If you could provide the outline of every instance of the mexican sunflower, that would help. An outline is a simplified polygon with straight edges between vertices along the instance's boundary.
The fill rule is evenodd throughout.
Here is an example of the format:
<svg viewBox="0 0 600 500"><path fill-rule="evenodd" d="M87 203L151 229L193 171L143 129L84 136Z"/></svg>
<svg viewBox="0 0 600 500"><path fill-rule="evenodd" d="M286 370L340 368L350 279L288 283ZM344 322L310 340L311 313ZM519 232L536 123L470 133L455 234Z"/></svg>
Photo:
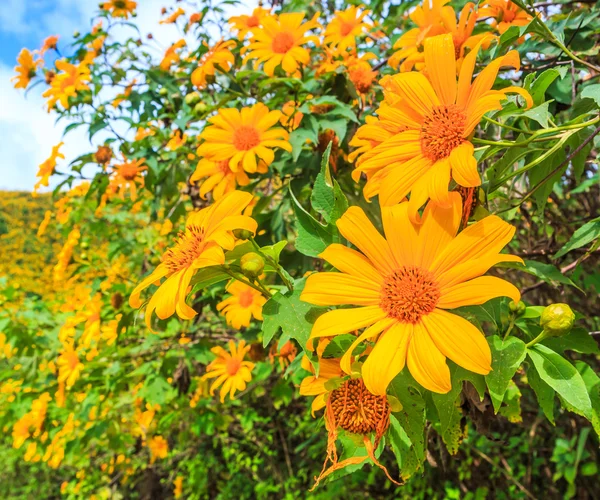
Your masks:
<svg viewBox="0 0 600 500"><path fill-rule="evenodd" d="M66 344L63 351L58 358L57 362L58 372L58 382L65 383L67 389L73 386L79 377L84 366L79 360L79 356L71 344Z"/></svg>
<svg viewBox="0 0 600 500"><path fill-rule="evenodd" d="M229 18L228 23L232 25L231 28L237 32L237 36L239 40L243 40L248 33L253 29L261 26L262 19L266 16L270 15L270 11L261 7L258 7L253 10L252 15L246 15L246 14Z"/></svg>
<svg viewBox="0 0 600 500"><path fill-rule="evenodd" d="M43 64L43 60L39 58L34 61L33 54L26 48L22 49L17 58L18 65L13 70L18 74L10 79L17 82L14 85L15 88L26 88L33 77L35 77L37 69Z"/></svg>
<svg viewBox="0 0 600 500"><path fill-rule="evenodd" d="M205 44L208 50L201 56L198 67L193 72L191 78L192 84L201 89L207 85L207 77L214 77L215 73L217 69L226 72L230 70L235 61L232 49L236 46L235 42L231 40L225 41L221 40L210 48Z"/></svg>
<svg viewBox="0 0 600 500"><path fill-rule="evenodd" d="M49 180L55 170L57 163L57 159L65 159L64 154L60 152L60 148L64 145L64 142L60 142L60 143L53 147L50 157L41 164L39 166L38 172L35 176L40 178L38 182L34 185L34 193L42 186L48 186Z"/></svg>
<svg viewBox="0 0 600 500"><path fill-rule="evenodd" d="M121 17L126 19L132 14L133 14L137 6L137 2L132 0L110 0L101 4L101 8L110 12L113 17Z"/></svg>
<svg viewBox="0 0 600 500"><path fill-rule="evenodd" d="M202 198L206 198L207 193L212 192L213 198L216 200L220 199L223 195L236 189L237 185L244 186L249 184L250 179L242 169L234 172L230 169L228 160L212 161L206 158L202 158L198 163L195 171L190 178L190 182L195 183L204 179L201 183L199 193ZM261 170L259 165L259 172L263 173L266 172L266 168Z"/></svg>
<svg viewBox="0 0 600 500"><path fill-rule="evenodd" d="M324 43L335 47L340 51L345 51L349 48L356 48L356 38L373 26L363 19L369 14L369 10L361 10L359 7L351 6L344 11L336 11L334 17L328 25L324 33Z"/></svg>
<svg viewBox="0 0 600 500"><path fill-rule="evenodd" d="M42 95L48 99L47 104L49 112L59 101L64 109L69 109L69 97L75 97L79 91L90 89L86 82L91 80L90 69L87 64L81 63L77 65L71 64L64 60L58 60L55 64L56 68L60 71L52 80L50 87Z"/></svg>
<svg viewBox="0 0 600 500"><path fill-rule="evenodd" d="M144 178L142 174L147 168L144 164L145 158L130 161L124 158L124 162L113 167L113 172L111 176L107 190L113 193L117 193L121 199L124 199L125 193L128 189L130 192L131 200L134 201L137 199L137 193L138 187L143 187L144 183Z"/></svg>
<svg viewBox="0 0 600 500"><path fill-rule="evenodd" d="M534 19L527 12L523 10L510 0L489 0L480 7L479 14L480 18L490 17L494 19L492 26L497 29L500 34L504 33L512 26L526 26Z"/></svg>
<svg viewBox="0 0 600 500"><path fill-rule="evenodd" d="M168 249L163 256L161 264L135 288L129 299L129 303L132 308L141 308L140 293L154 283L159 285L148 304L145 316L146 324L151 327L152 313L156 311L157 316L161 319L165 319L176 313L181 319L191 319L197 314L185 301L191 280L196 270L210 266L224 264L225 260L223 249L230 250L235 246L235 239L231 231L237 229L246 229L254 233L258 224L251 218L240 214L249 205L253 197L250 193L233 191L210 206L192 214L188 217L185 230L181 232L175 245Z"/></svg>
<svg viewBox="0 0 600 500"><path fill-rule="evenodd" d="M361 370L367 390L376 395L384 395L390 382L406 365L417 382L433 392L446 393L452 388L446 358L475 373L486 374L491 370L491 352L484 336L472 323L446 310L469 305L480 305L493 298L506 296L518 302L521 295L515 286L500 278L481 275L498 262L523 262L519 257L498 253L512 238L516 229L495 216L489 216L469 226L457 235L462 211L461 195L452 191L447 207L429 203L424 212L422 225L411 223L408 202L381 208L385 238L375 228L361 208L351 206L337 222L337 226L343 236L357 247L357 251L340 244L331 244L320 256L341 272L316 272L308 277L301 297L303 301L320 306L351 305L359 307L332 310L318 317L311 332L311 338L343 334L366 327L342 357L340 365L346 373L350 373L353 351L362 342L378 337L373 349L367 356Z"/></svg>
<svg viewBox="0 0 600 500"><path fill-rule="evenodd" d="M185 15L185 10L181 8L176 9L174 12L164 19L159 22L159 24L172 24L176 23L177 19L181 16Z"/></svg>
<svg viewBox="0 0 600 500"><path fill-rule="evenodd" d="M246 346L245 341L241 340L237 346L231 339L228 344L229 348L229 352L218 345L210 350L218 357L207 366L207 372L201 380L214 379L210 389L210 394L213 395L217 388L221 387L220 392L220 399L223 403L228 392L232 400L236 391L243 391L252 377L251 373L254 367L254 363L244 360L246 353L250 350L251 346Z"/></svg>
<svg viewBox="0 0 600 500"><path fill-rule="evenodd" d="M279 147L291 153L292 147L288 141L289 133L281 127L273 127L281 118L281 111L269 111L268 107L260 102L250 107L245 107L240 110L233 108L223 108L219 110L218 114L207 120L212 124L205 128L199 137L204 140L197 150L197 155L206 157L214 161L228 160L230 169L236 173L240 168L249 173L256 173L259 169L260 159L268 166L273 162L274 158L273 148Z"/></svg>
<svg viewBox="0 0 600 500"><path fill-rule="evenodd" d="M280 65L287 74L292 74L296 72L300 65L307 65L310 61L310 55L308 50L302 46L312 41L316 45L320 44L317 36L306 36L306 32L320 26L317 20L318 14L304 24L304 13L286 13L278 15L269 15L262 18L262 28L253 28L251 42L246 49L249 53L245 57L244 62L248 60L255 60L254 66L257 70L259 63L264 63L264 72L269 76L273 76L276 67Z"/></svg>
<svg viewBox="0 0 600 500"><path fill-rule="evenodd" d="M253 317L258 321L262 321L262 308L266 301L262 293L247 285L238 281L233 281L227 286L226 291L231 295L223 300L217 305L217 309L226 319L227 324L238 330L243 327L248 327Z"/></svg>
<svg viewBox="0 0 600 500"><path fill-rule="evenodd" d="M402 73L384 78L381 82L386 92L385 100L395 106L392 120L405 130L385 140L358 158L354 178L365 172L368 179L363 193L367 199L377 195L382 206L395 205L411 192L409 215L416 220L419 208L430 198L436 203L448 206L448 186L451 179L462 187L475 187L481 184L473 147L469 138L485 113L502 108L501 103L509 92L520 94L531 107L532 99L526 90L513 86L498 90L491 90L499 70L503 65L519 69L519 54L514 50L488 64L471 83L480 43L465 57L457 80L455 51L451 35L442 35L425 40L425 63L428 76L417 72Z"/></svg>

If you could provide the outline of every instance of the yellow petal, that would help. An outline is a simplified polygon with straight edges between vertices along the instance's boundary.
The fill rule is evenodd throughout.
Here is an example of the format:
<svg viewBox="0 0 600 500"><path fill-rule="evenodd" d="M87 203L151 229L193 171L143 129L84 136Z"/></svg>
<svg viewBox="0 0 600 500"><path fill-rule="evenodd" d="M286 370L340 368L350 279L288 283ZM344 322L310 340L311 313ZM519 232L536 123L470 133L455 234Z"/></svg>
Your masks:
<svg viewBox="0 0 600 500"><path fill-rule="evenodd" d="M321 272L310 275L307 279L305 287L301 295L301 300L312 304L321 306L340 305L377 305L380 301L380 285L372 281L341 273Z"/></svg>
<svg viewBox="0 0 600 500"><path fill-rule="evenodd" d="M453 150L449 158L452 171L452 178L460 185L464 187L475 187L481 185L481 179L477 167L477 162L474 156L474 148L470 141L459 146Z"/></svg>
<svg viewBox="0 0 600 500"><path fill-rule="evenodd" d="M514 285L503 279L491 276L482 276L444 289L437 305L438 308L449 309L470 305L479 305L484 303L493 298L500 297L508 297L517 303L520 301L520 292Z"/></svg>
<svg viewBox="0 0 600 500"><path fill-rule="evenodd" d="M424 44L424 51L425 65L428 70L427 74L436 93L442 103L448 105L455 103L457 91L455 48L452 35L449 34L426 38Z"/></svg>
<svg viewBox="0 0 600 500"><path fill-rule="evenodd" d="M381 208L383 225L386 237L396 261L398 267L414 265L419 261L418 257L419 253L418 243L419 227L411 222L408 216L408 202L404 202L394 206Z"/></svg>
<svg viewBox="0 0 600 500"><path fill-rule="evenodd" d="M386 318L378 322L363 331L363 332L351 345L341 358L340 363L340 367L345 373L350 374L351 372L352 355L354 350L360 343L377 335L389 327L397 321L393 318Z"/></svg>
<svg viewBox="0 0 600 500"><path fill-rule="evenodd" d="M418 323L414 325L414 331L408 348L407 359L407 365L411 374L420 385L433 392L440 393L448 393L451 389L451 384L449 368L446 363L446 358L439 350L422 324Z"/></svg>
<svg viewBox="0 0 600 500"><path fill-rule="evenodd" d="M493 254L486 255L477 259L472 259L456 266L452 267L437 277L437 281L440 286L443 294L444 289L469 280L484 274L493 266L501 262L514 262L523 264L523 260L520 257L507 254Z"/></svg>
<svg viewBox="0 0 600 500"><path fill-rule="evenodd" d="M145 289L168 274L169 270L167 266L161 263L156 269L139 284L136 287L133 291L129 299L129 305L133 308L137 308L141 307L142 303L140 299L140 293Z"/></svg>
<svg viewBox="0 0 600 500"><path fill-rule="evenodd" d="M381 284L383 279L380 273L376 270L365 256L355 250L340 244L331 244L318 256L325 260L340 271L355 276Z"/></svg>
<svg viewBox="0 0 600 500"><path fill-rule="evenodd" d="M358 308L346 309L339 309L327 312L317 318L316 322L313 326L310 338L339 335L366 327L386 317L386 313L377 306L367 306Z"/></svg>

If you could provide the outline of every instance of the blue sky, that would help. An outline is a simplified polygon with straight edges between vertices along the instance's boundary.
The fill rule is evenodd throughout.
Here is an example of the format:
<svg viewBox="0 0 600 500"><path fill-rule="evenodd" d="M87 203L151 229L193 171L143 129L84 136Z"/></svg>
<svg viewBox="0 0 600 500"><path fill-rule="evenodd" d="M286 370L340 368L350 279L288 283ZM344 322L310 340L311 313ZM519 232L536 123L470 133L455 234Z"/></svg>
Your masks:
<svg viewBox="0 0 600 500"><path fill-rule="evenodd" d="M32 190L35 183L38 167L50 154L52 147L61 141L65 123L55 124L56 116L46 112L41 94L42 87L36 87L26 96L22 89L15 90L10 81L19 51L24 47L38 49L48 35L60 35L59 48L64 48L65 53L75 30L84 31L89 28L92 15L98 8L99 0L0 0L0 138L0 190ZM182 37L174 26L159 25L160 11L163 6L175 5L174 1L164 0L138 0L138 15L135 23L143 27L142 33L151 31L164 47ZM76 130L65 138L65 145L62 150L68 161L92 149L83 131ZM239 6L230 8L237 13L251 11L257 0L242 0Z"/></svg>

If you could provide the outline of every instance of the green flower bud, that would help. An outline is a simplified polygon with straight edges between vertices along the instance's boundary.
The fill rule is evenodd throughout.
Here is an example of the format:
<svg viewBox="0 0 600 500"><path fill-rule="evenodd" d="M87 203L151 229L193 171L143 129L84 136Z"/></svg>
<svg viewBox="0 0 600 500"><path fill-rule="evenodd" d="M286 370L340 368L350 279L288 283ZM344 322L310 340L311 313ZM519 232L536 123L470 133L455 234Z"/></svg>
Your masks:
<svg viewBox="0 0 600 500"><path fill-rule="evenodd" d="M200 101L200 95L196 92L191 92L185 96L185 103L190 106L193 106Z"/></svg>
<svg viewBox="0 0 600 500"><path fill-rule="evenodd" d="M521 316L525 313L526 307L525 303L522 301L518 301L520 302L516 303L512 300L509 304L509 309L514 315L518 317Z"/></svg>
<svg viewBox="0 0 600 500"><path fill-rule="evenodd" d="M244 275L250 279L255 279L262 274L265 265L264 261L262 257L256 253L252 252L246 254L242 257L240 262L242 271Z"/></svg>
<svg viewBox="0 0 600 500"><path fill-rule="evenodd" d="M159 93L160 96L166 96L168 93L168 89L163 87L164 88L160 88L158 93Z"/></svg>
<svg viewBox="0 0 600 500"><path fill-rule="evenodd" d="M78 38L80 36L80 32L78 31L74 31L73 36L74 38Z"/></svg>
<svg viewBox="0 0 600 500"><path fill-rule="evenodd" d="M100 105L97 109L98 113L102 114L105 113L106 108L105 107L104 105Z"/></svg>
<svg viewBox="0 0 600 500"><path fill-rule="evenodd" d="M540 319L540 324L547 336L561 336L567 334L571 329L575 319L575 315L568 304L560 303L556 304L552 304L546 307L543 312Z"/></svg>
<svg viewBox="0 0 600 500"><path fill-rule="evenodd" d="M201 114L205 113L207 109L207 105L203 102L199 102L195 105L194 109L195 113L200 114Z"/></svg>
<svg viewBox="0 0 600 500"><path fill-rule="evenodd" d="M253 233L251 231L244 229L235 229L233 232L234 236L238 239L243 240L247 240L251 237Z"/></svg>

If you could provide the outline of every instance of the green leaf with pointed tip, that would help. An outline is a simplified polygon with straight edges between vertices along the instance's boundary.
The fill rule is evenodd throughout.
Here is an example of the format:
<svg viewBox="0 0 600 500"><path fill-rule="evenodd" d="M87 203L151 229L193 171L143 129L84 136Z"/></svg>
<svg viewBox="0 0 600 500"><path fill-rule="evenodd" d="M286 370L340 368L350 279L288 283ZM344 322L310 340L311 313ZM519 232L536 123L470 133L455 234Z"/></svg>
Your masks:
<svg viewBox="0 0 600 500"><path fill-rule="evenodd" d="M592 412L590 421L597 435L600 436L600 378L589 365L581 361L575 363L576 368L582 377L588 391L592 405Z"/></svg>
<svg viewBox="0 0 600 500"><path fill-rule="evenodd" d="M329 170L329 161L332 145L331 141L322 157L321 170L317 176L311 196L311 202L313 209L323 216L323 219L328 223L333 223L342 216L348 207L348 202L338 183L333 179Z"/></svg>
<svg viewBox="0 0 600 500"><path fill-rule="evenodd" d="M498 413L511 380L525 358L526 354L525 342L515 337L509 337L504 341L498 336L492 336L487 338L492 354L492 371L485 378L493 405L495 413Z"/></svg>
<svg viewBox="0 0 600 500"><path fill-rule="evenodd" d="M554 389L541 379L534 365L529 365L527 372L527 378L530 386L535 394L540 407L549 421L555 426L554 413L554 403L555 393Z"/></svg>
<svg viewBox="0 0 600 500"><path fill-rule="evenodd" d="M552 258L559 258L565 255L569 252L575 249L580 248L590 243L600 237L600 218L596 218L588 222L576 230L568 241Z"/></svg>

